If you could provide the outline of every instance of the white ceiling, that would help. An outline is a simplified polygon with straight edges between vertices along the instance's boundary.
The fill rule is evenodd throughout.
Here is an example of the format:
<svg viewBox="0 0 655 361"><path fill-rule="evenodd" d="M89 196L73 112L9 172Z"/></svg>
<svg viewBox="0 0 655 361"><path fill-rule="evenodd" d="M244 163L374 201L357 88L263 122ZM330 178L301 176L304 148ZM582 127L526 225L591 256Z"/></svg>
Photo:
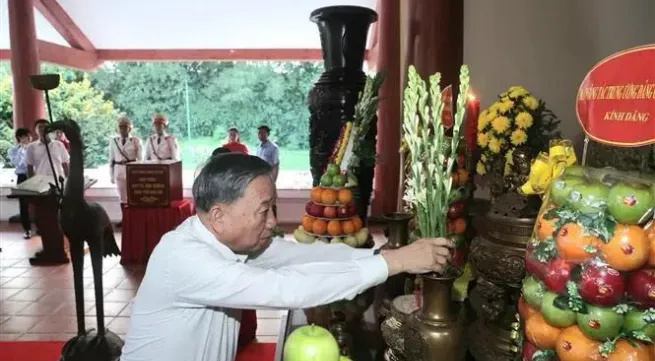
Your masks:
<svg viewBox="0 0 655 361"><path fill-rule="evenodd" d="M316 25L308 20L310 12L320 7L334 5L356 5L374 8L377 0L187 0L57 0L97 49L209 49L284 48L319 49L320 41ZM65 41L35 8L37 32L39 39L67 46ZM9 48L7 16L7 0L0 0L0 50Z"/></svg>

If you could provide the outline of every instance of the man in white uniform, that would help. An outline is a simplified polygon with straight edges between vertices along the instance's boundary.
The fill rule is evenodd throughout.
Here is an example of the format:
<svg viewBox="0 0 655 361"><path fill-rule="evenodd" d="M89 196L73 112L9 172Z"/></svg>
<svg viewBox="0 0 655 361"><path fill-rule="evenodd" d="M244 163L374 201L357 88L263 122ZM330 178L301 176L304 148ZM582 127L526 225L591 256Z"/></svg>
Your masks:
<svg viewBox="0 0 655 361"><path fill-rule="evenodd" d="M31 143L27 147L26 152L27 174L29 178L35 175L39 175L52 176L53 174L46 150L46 145L49 149L52 161L57 178L61 177L68 178L70 156L63 143L57 140L51 140L45 131L49 121L44 119L40 119L35 122L35 129L39 139Z"/></svg>
<svg viewBox="0 0 655 361"><path fill-rule="evenodd" d="M127 204L126 163L142 160L142 147L141 140L137 137L130 135L132 128L132 124L130 120L125 117L118 118L118 127L119 135L114 137L110 142L109 147L110 177L112 184L116 182L121 204L122 205Z"/></svg>
<svg viewBox="0 0 655 361"><path fill-rule="evenodd" d="M297 309L317 306L344 299L349 299L401 272L420 273L443 270L449 256L450 241L445 239L420 239L401 249L379 251L353 248L343 244L301 244L270 236L277 222L272 211L276 190L271 176L272 168L267 162L257 157L234 152L211 157L194 182L193 191L197 215L189 218L176 229L164 235L149 259L145 275L133 304L131 319L121 361L234 361L240 324L240 309Z"/></svg>
<svg viewBox="0 0 655 361"><path fill-rule="evenodd" d="M168 127L168 122L167 118L160 114L153 115L153 126L155 133L148 138L146 144L146 160L179 160L178 144L175 136L167 133L166 131Z"/></svg>

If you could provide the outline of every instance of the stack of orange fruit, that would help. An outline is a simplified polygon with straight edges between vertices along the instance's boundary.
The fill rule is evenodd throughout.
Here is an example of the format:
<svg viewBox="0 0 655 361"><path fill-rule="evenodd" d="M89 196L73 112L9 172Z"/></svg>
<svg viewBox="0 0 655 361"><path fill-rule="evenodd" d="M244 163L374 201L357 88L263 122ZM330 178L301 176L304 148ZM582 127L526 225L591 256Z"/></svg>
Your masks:
<svg viewBox="0 0 655 361"><path fill-rule="evenodd" d="M653 181L627 176L614 171L577 167L570 167L554 181L545 199L546 204L538 216L533 238L528 247L525 262L527 273L518 307L524 335L523 360L598 361L655 361L655 300L655 188Z"/></svg>

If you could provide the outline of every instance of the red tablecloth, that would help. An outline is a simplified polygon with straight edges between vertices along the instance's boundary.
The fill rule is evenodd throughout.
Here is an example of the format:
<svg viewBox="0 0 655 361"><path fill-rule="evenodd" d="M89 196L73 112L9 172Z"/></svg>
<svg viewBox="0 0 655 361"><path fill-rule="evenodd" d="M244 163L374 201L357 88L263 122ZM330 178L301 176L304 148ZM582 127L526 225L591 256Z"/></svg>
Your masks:
<svg viewBox="0 0 655 361"><path fill-rule="evenodd" d="M180 224L187 218L194 214L194 207L192 202L185 200L172 203L170 207L152 208L123 207L122 232L121 264L145 264L156 245L164 234L172 230Z"/></svg>
<svg viewBox="0 0 655 361"><path fill-rule="evenodd" d="M133 208L127 207L123 208L122 233L121 264L145 264L154 248L164 234L176 227L187 218L195 214L195 209L193 202L187 201L174 202L169 208ZM242 310L239 344L240 348L252 342L256 338L257 322L256 310Z"/></svg>

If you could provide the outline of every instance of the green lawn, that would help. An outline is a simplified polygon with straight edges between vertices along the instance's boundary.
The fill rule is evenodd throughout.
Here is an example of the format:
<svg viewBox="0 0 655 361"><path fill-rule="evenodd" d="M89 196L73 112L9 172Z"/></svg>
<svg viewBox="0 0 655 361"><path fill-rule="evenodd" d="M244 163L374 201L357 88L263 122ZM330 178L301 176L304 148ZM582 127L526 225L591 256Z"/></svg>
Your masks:
<svg viewBox="0 0 655 361"><path fill-rule="evenodd" d="M211 154L213 150L223 144L223 140L218 140L208 137L196 138L189 140L178 138L183 166L186 169L195 169L198 165L206 160ZM280 148L280 163L281 170L309 170L309 150L295 150ZM256 145L247 144L251 155L256 153Z"/></svg>

